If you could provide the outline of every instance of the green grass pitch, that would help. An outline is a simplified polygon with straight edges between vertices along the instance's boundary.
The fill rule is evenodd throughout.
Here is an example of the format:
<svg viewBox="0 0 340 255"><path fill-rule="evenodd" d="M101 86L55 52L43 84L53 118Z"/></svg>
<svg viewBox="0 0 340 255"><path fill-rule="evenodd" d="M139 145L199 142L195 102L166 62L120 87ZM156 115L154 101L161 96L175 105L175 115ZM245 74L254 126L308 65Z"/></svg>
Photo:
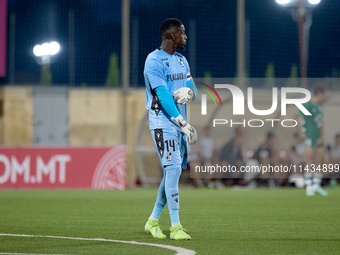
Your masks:
<svg viewBox="0 0 340 255"><path fill-rule="evenodd" d="M157 193L157 189L138 189L122 191L60 190L0 190L0 233L13 234L44 235L69 237L100 238L170 245L193 250L201 254L340 254L340 189L329 190L329 196L325 197L318 196L306 197L303 189L267 189L241 190L227 189L221 190L197 189L180 189L180 216L182 225L187 229L192 237L192 241L157 240L144 232L144 225L151 212ZM29 237L0 236L0 253L51 254L173 254L177 252L162 248L142 245L96 241L56 239ZM165 231L168 238L170 223L167 207L159 220Z"/></svg>

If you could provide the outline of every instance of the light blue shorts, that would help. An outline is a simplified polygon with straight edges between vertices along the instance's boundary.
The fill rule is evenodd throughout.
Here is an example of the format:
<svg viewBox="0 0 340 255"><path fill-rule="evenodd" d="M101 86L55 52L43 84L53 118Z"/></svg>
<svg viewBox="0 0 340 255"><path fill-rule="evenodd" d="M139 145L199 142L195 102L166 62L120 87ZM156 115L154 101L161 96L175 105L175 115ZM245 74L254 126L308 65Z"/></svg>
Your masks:
<svg viewBox="0 0 340 255"><path fill-rule="evenodd" d="M187 166L187 154L188 150L187 145L187 137L183 133L172 128L167 128L165 129L157 129L151 130L151 134L156 148L157 153L163 167L171 165L181 165L184 170Z"/></svg>

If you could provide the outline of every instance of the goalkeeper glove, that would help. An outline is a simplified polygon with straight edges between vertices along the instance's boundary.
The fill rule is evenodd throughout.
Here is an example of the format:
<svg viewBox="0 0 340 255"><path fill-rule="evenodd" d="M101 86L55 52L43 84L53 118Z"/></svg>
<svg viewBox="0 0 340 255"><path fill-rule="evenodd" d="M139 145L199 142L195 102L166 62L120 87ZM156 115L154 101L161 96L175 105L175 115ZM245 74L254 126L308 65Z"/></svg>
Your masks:
<svg viewBox="0 0 340 255"><path fill-rule="evenodd" d="M184 134L188 137L188 141L190 145L192 145L196 143L197 139L197 133L195 128L186 122L182 116L182 115L177 116L179 117L173 118L173 117L171 118L181 129Z"/></svg>
<svg viewBox="0 0 340 255"><path fill-rule="evenodd" d="M193 89L186 87L184 87L177 90L173 93L174 98L179 104L184 105L190 102L191 102L192 98L195 98L195 91Z"/></svg>

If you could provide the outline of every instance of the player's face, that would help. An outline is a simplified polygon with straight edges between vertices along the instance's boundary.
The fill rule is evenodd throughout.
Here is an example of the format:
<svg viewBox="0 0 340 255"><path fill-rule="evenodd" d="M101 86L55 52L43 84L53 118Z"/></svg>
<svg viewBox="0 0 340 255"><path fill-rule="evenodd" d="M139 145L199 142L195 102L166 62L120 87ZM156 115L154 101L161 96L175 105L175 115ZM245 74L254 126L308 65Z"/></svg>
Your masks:
<svg viewBox="0 0 340 255"><path fill-rule="evenodd" d="M185 48L186 42L187 37L185 33L185 29L184 25L181 25L177 30L175 34L174 33L175 37L175 42L177 46L177 48L181 49L182 50L186 49Z"/></svg>

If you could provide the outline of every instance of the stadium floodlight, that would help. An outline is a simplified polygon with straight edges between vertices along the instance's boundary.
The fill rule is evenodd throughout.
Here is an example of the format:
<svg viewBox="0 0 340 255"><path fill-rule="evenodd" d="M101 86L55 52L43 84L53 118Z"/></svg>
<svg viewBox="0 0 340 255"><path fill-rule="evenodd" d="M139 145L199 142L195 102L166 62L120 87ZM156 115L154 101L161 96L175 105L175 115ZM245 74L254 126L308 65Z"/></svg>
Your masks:
<svg viewBox="0 0 340 255"><path fill-rule="evenodd" d="M33 49L33 52L36 57L51 56L57 54L60 50L60 45L58 42L52 41L54 42L46 43L45 43L41 45L35 45Z"/></svg>
<svg viewBox="0 0 340 255"><path fill-rule="evenodd" d="M301 78L307 78L308 56L309 35L310 31L310 27L312 24L312 12L315 7L322 1L320 0L274 0L279 4L283 6L292 16L293 20L297 22L298 30L299 42L303 43L299 43L300 59L300 70ZM303 79L301 86L307 88L307 79Z"/></svg>
<svg viewBox="0 0 340 255"><path fill-rule="evenodd" d="M320 3L322 1L320 0L308 0L309 3L313 5L316 5Z"/></svg>
<svg viewBox="0 0 340 255"><path fill-rule="evenodd" d="M281 5L285 5L290 3L292 1L290 0L276 0L277 3ZM313 0L315 1L317 0Z"/></svg>
<svg viewBox="0 0 340 255"><path fill-rule="evenodd" d="M50 55L54 55L58 53L60 49L60 47L59 43L58 43L54 41L49 44L50 48L50 52L49 50Z"/></svg>

